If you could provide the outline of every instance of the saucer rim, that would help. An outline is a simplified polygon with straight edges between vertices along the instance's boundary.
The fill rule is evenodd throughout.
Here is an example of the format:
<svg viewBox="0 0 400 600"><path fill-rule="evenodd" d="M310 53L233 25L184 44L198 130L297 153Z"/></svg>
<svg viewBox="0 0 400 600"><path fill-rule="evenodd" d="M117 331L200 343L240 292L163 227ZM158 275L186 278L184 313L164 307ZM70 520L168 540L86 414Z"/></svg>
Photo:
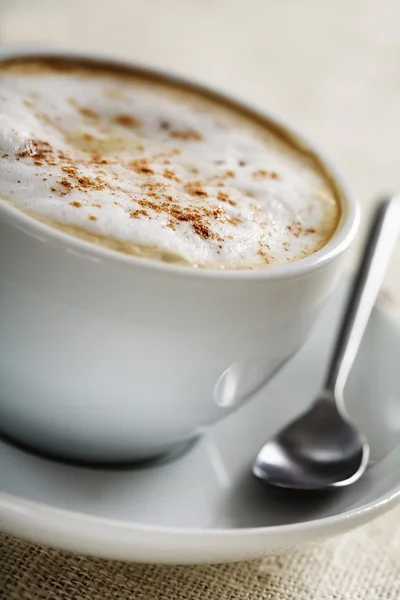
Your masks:
<svg viewBox="0 0 400 600"><path fill-rule="evenodd" d="M199 536L204 537L248 537L280 534L300 533L306 530L317 530L346 522L353 523L365 515L379 513L383 509L388 510L400 503L400 480L393 490L360 507L348 510L341 513L307 521L299 521L295 523L260 527L240 528L207 528L179 527L144 524L102 517L61 508L33 500L29 500L4 492L0 492L0 524L2 520L2 514L3 510L15 515L22 514L34 521L35 519L39 521L47 514L61 518L61 529L67 529L69 523L76 522L77 527L81 523L89 524L97 529L101 526L107 529L114 528L119 529L123 528L145 533L161 535L171 535L184 537L188 536L193 537Z"/></svg>

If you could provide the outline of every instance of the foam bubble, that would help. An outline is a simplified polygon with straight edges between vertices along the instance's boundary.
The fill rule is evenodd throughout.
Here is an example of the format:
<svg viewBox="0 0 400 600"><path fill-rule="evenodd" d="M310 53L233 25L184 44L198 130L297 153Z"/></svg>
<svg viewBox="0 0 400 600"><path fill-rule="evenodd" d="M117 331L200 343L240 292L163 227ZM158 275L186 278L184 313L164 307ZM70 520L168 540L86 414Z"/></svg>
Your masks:
<svg viewBox="0 0 400 600"><path fill-rule="evenodd" d="M64 70L48 65L22 63L0 69L0 195L24 210L71 233L126 252L201 266L219 268L253 268L293 261L313 253L326 243L335 229L339 218L339 205L326 179L310 159L271 132L243 116L191 93L139 78L76 67Z"/></svg>

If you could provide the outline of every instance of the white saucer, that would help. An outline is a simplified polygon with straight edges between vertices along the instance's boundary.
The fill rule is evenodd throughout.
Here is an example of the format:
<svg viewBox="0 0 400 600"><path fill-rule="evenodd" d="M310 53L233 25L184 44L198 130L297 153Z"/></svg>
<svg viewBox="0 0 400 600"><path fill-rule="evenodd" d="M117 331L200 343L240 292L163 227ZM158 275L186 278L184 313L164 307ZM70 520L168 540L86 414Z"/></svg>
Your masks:
<svg viewBox="0 0 400 600"><path fill-rule="evenodd" d="M306 406L319 388L343 296L343 288L332 300L318 327L306 346L255 399L215 427L193 448L174 462L140 469L92 469L65 465L32 455L0 441L0 530L34 541L78 553L138 562L181 563L224 562L251 558L344 532L364 524L400 501L400 330L382 309L375 311L347 390L347 409L367 435L372 447L372 466L361 481L349 488L323 495L294 494L269 488L254 479L250 472L251 461L267 436Z"/></svg>

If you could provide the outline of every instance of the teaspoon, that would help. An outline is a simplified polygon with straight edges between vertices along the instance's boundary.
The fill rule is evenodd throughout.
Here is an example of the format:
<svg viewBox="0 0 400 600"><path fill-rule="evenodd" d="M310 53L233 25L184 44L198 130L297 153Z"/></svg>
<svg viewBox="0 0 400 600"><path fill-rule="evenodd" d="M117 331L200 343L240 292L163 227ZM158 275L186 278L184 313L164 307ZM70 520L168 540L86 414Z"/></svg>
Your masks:
<svg viewBox="0 0 400 600"><path fill-rule="evenodd" d="M380 201L373 219L359 267L349 297L325 382L321 392L308 411L304 413L280 431L263 446L253 465L253 474L268 484L285 488L313 490L347 486L358 480L367 468L370 451L366 438L352 423L344 408L343 390L356 355L384 276L385 271L397 238L400 221L400 194Z"/></svg>

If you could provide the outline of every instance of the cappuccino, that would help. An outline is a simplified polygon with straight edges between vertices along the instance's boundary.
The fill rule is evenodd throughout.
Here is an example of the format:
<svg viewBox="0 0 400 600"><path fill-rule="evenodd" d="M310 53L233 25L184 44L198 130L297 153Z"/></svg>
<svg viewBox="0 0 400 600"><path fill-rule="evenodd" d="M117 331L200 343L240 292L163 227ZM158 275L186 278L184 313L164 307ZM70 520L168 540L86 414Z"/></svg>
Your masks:
<svg viewBox="0 0 400 600"><path fill-rule="evenodd" d="M256 269L296 261L317 251L329 241L338 225L340 205L330 181L315 158L285 138L271 125L207 95L154 77L71 61L37 60L15 60L0 66L0 197L37 219L68 234L127 254L190 266L217 269Z"/></svg>

